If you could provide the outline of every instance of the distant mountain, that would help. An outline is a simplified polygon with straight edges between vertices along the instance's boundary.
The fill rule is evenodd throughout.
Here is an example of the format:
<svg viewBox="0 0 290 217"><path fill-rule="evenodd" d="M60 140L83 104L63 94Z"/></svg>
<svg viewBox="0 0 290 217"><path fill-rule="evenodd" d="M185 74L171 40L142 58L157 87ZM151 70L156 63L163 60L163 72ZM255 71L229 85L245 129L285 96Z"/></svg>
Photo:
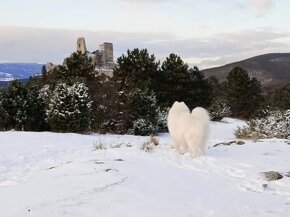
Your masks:
<svg viewBox="0 0 290 217"><path fill-rule="evenodd" d="M44 64L30 63L0 63L0 87L6 87L11 80L18 79L25 80L32 76L34 76L41 73L41 69L43 65Z"/></svg>
<svg viewBox="0 0 290 217"><path fill-rule="evenodd" d="M278 84L283 83L290 80L290 53L272 53L268 54L257 56L244 60L237 62L231 63L223 66L202 70L206 77L214 75L220 80L224 80L228 74L235 66L239 66L243 68L248 72L251 77L255 77L265 86Z"/></svg>

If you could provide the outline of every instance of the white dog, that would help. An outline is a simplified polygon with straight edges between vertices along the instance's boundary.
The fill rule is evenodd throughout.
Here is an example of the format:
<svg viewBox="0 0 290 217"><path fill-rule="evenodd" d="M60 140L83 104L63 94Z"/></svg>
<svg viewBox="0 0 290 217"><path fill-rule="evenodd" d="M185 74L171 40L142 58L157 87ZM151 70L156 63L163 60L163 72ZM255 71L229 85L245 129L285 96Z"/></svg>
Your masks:
<svg viewBox="0 0 290 217"><path fill-rule="evenodd" d="M205 109L200 107L196 107L191 113L189 109L184 102L175 102L169 111L168 118L168 128L173 141L173 145L179 152L183 154L189 149L192 157L204 155L204 150L208 139L210 118L208 113Z"/></svg>

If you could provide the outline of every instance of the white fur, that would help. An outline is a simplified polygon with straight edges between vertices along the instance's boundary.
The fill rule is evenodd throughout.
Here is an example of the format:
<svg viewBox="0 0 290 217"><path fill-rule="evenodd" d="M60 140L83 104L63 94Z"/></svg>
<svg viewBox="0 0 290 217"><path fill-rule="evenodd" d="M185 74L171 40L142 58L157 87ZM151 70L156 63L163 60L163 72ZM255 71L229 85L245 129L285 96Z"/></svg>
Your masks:
<svg viewBox="0 0 290 217"><path fill-rule="evenodd" d="M189 150L191 152L191 156L194 157L204 155L204 150L208 139L210 118L207 111L203 108L197 107L190 113L189 109L184 102L175 102L169 111L168 118L168 128L173 141L173 145L180 153L184 153Z"/></svg>

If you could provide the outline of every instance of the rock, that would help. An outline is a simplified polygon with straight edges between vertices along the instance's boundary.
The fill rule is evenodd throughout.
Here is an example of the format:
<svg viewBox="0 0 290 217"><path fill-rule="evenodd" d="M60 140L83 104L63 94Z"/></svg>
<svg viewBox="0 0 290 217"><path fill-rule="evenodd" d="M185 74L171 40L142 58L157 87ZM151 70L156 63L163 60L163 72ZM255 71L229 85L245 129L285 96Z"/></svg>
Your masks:
<svg viewBox="0 0 290 217"><path fill-rule="evenodd" d="M267 181L273 181L278 180L283 178L283 175L278 172L274 171L271 171L267 172L263 172L263 174Z"/></svg>
<svg viewBox="0 0 290 217"><path fill-rule="evenodd" d="M242 145L246 144L244 143L246 142L238 140L236 141L224 142L213 145L215 146L212 147L223 146L221 145L225 146L229 146L233 144Z"/></svg>
<svg viewBox="0 0 290 217"><path fill-rule="evenodd" d="M284 174L284 176L289 177L290 177L290 172L286 172L288 173Z"/></svg>
<svg viewBox="0 0 290 217"><path fill-rule="evenodd" d="M236 141L236 144L239 145L244 145L246 143L243 141Z"/></svg>
<svg viewBox="0 0 290 217"><path fill-rule="evenodd" d="M218 143L213 146L214 147L225 145L223 146L229 146L231 144L224 142L220 143Z"/></svg>

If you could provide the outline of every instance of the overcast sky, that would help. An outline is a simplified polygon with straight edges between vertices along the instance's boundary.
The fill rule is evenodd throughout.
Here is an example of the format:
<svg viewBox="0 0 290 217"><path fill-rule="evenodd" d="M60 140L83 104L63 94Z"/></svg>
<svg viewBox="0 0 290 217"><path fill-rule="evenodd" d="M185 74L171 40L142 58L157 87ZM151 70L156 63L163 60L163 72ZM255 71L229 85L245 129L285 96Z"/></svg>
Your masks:
<svg viewBox="0 0 290 217"><path fill-rule="evenodd" d="M105 41L113 43L115 57L119 56L128 49L139 48L146 48L158 58L162 60L172 52L181 56L185 62L203 68L215 66L270 52L290 52L290 33L289 16L290 0L24 0L0 0L0 62L35 62L44 63L48 62L61 63L63 59L76 49L76 43L77 37L82 36L86 38L87 48L92 51L98 49L99 44Z"/></svg>

